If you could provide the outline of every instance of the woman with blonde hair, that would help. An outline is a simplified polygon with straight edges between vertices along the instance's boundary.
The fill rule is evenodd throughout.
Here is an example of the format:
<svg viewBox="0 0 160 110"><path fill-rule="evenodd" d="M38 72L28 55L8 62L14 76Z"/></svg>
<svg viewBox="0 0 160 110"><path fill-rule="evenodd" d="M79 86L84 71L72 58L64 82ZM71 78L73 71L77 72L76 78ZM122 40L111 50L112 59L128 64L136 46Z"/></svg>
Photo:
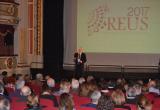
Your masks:
<svg viewBox="0 0 160 110"><path fill-rule="evenodd" d="M114 103L114 108L124 108L128 110L130 110L132 109L128 106L123 105L127 102L126 101L125 96L123 92L121 91L123 90L118 89L114 91L111 95L111 97Z"/></svg>
<svg viewBox="0 0 160 110"><path fill-rule="evenodd" d="M64 94L61 94L59 101L59 110L75 110L74 107L74 103L72 98L70 94L66 93L62 93Z"/></svg>

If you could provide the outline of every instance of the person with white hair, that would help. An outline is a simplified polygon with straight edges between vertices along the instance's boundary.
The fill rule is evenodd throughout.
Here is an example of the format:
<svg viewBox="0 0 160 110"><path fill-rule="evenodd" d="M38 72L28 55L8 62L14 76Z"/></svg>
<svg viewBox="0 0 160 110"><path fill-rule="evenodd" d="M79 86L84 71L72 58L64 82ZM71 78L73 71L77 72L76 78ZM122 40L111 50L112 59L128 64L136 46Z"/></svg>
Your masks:
<svg viewBox="0 0 160 110"><path fill-rule="evenodd" d="M11 110L10 101L4 97L0 96L0 110Z"/></svg>
<svg viewBox="0 0 160 110"><path fill-rule="evenodd" d="M20 97L20 92L22 87L24 87L25 83L25 82L22 75L18 75L17 80L15 84L15 91L14 92L9 94L10 97Z"/></svg>
<svg viewBox="0 0 160 110"><path fill-rule="evenodd" d="M87 107L96 108L96 107L98 103L98 101L101 96L101 92L97 90L96 90L91 94L90 99L91 97L91 103L81 105Z"/></svg>
<svg viewBox="0 0 160 110"><path fill-rule="evenodd" d="M78 89L79 87L79 81L78 80L73 78L71 84L72 89Z"/></svg>
<svg viewBox="0 0 160 110"><path fill-rule="evenodd" d="M49 78L47 81L47 82L48 87L52 87L51 88L55 87L55 80L53 78Z"/></svg>
<svg viewBox="0 0 160 110"><path fill-rule="evenodd" d="M77 94L79 93L79 81L77 79L73 78L71 82L71 92Z"/></svg>
<svg viewBox="0 0 160 110"><path fill-rule="evenodd" d="M84 77L80 77L79 80L79 84L83 84L81 83L85 82L85 78Z"/></svg>
<svg viewBox="0 0 160 110"><path fill-rule="evenodd" d="M39 74L36 74L36 79L40 80L41 82L43 79L43 75L41 73L37 73Z"/></svg>
<svg viewBox="0 0 160 110"><path fill-rule="evenodd" d="M21 88L21 95L24 96L29 96L31 93L31 89L27 86L25 86Z"/></svg>

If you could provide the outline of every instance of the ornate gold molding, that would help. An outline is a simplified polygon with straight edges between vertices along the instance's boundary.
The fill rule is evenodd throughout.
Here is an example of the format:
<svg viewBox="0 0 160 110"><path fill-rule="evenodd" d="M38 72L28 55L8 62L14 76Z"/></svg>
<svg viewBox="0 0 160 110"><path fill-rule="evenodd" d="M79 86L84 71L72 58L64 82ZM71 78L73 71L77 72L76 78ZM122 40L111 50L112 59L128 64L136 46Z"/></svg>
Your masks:
<svg viewBox="0 0 160 110"><path fill-rule="evenodd" d="M42 31L43 21L42 17L43 19L42 14L43 16L43 10L42 12L43 8L42 10L43 6L42 8L43 2L43 0L37 0L37 47L36 54L38 55L42 55Z"/></svg>
<svg viewBox="0 0 160 110"><path fill-rule="evenodd" d="M14 25L18 24L19 21L18 16L18 4L16 3L0 2L0 24L3 24Z"/></svg>

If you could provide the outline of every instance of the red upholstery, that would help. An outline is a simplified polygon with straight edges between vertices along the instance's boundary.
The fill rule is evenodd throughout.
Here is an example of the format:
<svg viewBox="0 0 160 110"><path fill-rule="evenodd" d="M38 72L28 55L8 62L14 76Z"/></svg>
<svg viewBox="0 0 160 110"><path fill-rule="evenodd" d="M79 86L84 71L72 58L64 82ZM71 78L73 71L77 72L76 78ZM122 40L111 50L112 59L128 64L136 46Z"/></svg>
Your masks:
<svg viewBox="0 0 160 110"><path fill-rule="evenodd" d="M52 100L43 98L40 98L40 104L41 106L50 107L54 107L53 102Z"/></svg>
<svg viewBox="0 0 160 110"><path fill-rule="evenodd" d="M153 108L159 108L159 110L160 110L160 97L158 97L154 99L153 104Z"/></svg>
<svg viewBox="0 0 160 110"><path fill-rule="evenodd" d="M145 96L149 101L153 102L154 99L156 95L153 93L147 93L149 94L145 94Z"/></svg>
<svg viewBox="0 0 160 110"><path fill-rule="evenodd" d="M81 106L82 104L86 104L91 102L91 99L87 97L81 97L77 95L73 95L73 99L75 104L75 106Z"/></svg>
<svg viewBox="0 0 160 110"><path fill-rule="evenodd" d="M122 108L114 108L114 110L126 110L128 109Z"/></svg>
<svg viewBox="0 0 160 110"><path fill-rule="evenodd" d="M16 97L12 97L11 101L12 99L11 106L12 110L24 110L26 107L27 109L26 102L17 102L18 98Z"/></svg>
<svg viewBox="0 0 160 110"><path fill-rule="evenodd" d="M137 110L137 106L134 104L125 104L125 106L129 106L131 109L132 110Z"/></svg>
<svg viewBox="0 0 160 110"><path fill-rule="evenodd" d="M76 108L75 106L76 110L97 110L94 108L88 107L84 107L76 106Z"/></svg>

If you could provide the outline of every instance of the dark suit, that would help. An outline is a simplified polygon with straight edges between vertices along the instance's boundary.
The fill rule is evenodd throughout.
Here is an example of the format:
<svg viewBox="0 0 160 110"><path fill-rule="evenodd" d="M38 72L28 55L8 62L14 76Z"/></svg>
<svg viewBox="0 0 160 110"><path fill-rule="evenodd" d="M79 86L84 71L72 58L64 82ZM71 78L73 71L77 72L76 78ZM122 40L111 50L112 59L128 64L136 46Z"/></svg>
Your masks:
<svg viewBox="0 0 160 110"><path fill-rule="evenodd" d="M82 76L82 75L84 71L84 63L88 60L86 58L86 54L82 52L81 54L80 54L76 52L74 55L75 68L76 76L77 78L81 76Z"/></svg>

